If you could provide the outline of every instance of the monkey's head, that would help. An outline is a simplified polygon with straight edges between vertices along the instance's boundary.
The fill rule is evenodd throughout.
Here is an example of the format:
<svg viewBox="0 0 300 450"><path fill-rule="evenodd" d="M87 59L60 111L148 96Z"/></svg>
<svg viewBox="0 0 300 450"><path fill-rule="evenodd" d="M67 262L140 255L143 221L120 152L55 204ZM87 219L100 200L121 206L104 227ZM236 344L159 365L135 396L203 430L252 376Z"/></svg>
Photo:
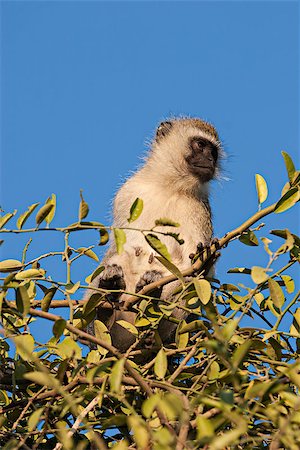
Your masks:
<svg viewBox="0 0 300 450"><path fill-rule="evenodd" d="M174 176L181 177L187 182L204 184L214 178L218 171L220 157L222 153L222 147L216 129L210 124L202 120L195 118L175 118L161 123L157 129L155 139L153 145L153 151L155 156L159 156L163 162L166 172L168 178L168 170Z"/></svg>

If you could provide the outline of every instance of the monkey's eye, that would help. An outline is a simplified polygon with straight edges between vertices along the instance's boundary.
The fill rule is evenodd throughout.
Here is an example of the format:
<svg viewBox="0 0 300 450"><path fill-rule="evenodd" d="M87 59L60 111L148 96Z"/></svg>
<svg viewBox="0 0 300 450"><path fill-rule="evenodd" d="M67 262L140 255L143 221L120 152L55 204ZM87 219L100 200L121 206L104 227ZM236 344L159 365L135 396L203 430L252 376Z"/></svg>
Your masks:
<svg viewBox="0 0 300 450"><path fill-rule="evenodd" d="M162 137L167 135L171 129L173 125L172 122L168 121L164 121L166 122L162 122L157 129L156 136L158 138Z"/></svg>
<svg viewBox="0 0 300 450"><path fill-rule="evenodd" d="M208 142L204 139L200 138L196 138L191 141L191 146L194 151L199 152L203 151Z"/></svg>

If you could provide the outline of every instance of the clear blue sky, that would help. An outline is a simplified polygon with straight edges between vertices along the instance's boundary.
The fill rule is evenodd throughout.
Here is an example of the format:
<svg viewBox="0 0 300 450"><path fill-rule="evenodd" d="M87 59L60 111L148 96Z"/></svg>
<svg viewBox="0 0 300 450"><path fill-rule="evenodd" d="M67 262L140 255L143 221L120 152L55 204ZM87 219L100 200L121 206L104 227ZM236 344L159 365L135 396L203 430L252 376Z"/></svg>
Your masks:
<svg viewBox="0 0 300 450"><path fill-rule="evenodd" d="M218 129L229 157L224 164L224 175L229 181L216 182L212 191L212 202L215 220L215 234L220 237L257 210L254 176L258 171L269 183L269 204L278 198L286 177L280 150L287 150L299 165L299 42L299 2L281 1L251 1L133 2L71 1L59 2L1 1L1 8L1 160L1 204L6 212L16 208L21 213L33 202L44 202L53 191L58 196L58 210L53 225L66 225L77 220L80 187L91 208L90 218L109 223L110 201L121 182L139 163L139 157L145 153L147 139L151 138L157 123L170 115L187 114L200 117L213 122ZM231 266L259 263L263 266L268 261L261 249L261 260L257 260L257 251L247 247L234 245L226 250L218 266L218 275L226 282L233 280L225 271ZM61 249L62 236L41 234L35 237L27 256L32 257L50 249ZM269 229L289 227L293 232L299 232L299 218L294 210L267 220L264 236ZM2 249L2 257L18 258L27 236L8 238ZM73 281L82 280L97 264L86 258L83 277L81 264L75 268ZM79 234L72 243L79 246L93 243L97 235ZM49 263L49 271L56 269L56 264Z"/></svg>

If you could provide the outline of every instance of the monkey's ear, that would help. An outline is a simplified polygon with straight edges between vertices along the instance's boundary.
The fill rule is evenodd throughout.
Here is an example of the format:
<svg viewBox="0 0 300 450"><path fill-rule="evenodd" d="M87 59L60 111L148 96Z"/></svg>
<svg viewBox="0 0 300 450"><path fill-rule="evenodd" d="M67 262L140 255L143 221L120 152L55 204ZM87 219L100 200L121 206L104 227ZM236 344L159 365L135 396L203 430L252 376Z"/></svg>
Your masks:
<svg viewBox="0 0 300 450"><path fill-rule="evenodd" d="M172 122L168 121L164 121L166 122L162 122L157 129L156 134L156 138L158 139L167 135L170 131L173 125Z"/></svg>

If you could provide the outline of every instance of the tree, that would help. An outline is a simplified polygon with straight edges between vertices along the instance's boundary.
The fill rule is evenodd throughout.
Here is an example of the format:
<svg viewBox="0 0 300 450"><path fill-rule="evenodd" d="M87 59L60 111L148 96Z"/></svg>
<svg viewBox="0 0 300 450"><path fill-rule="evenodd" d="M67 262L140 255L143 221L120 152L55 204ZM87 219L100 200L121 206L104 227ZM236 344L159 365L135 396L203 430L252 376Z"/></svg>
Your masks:
<svg viewBox="0 0 300 450"><path fill-rule="evenodd" d="M93 246L72 248L69 243L69 235L85 230L99 230L101 246L108 242L108 228L97 222L85 221L90 209L81 194L78 222L62 228L49 228L55 213L56 199L53 194L41 208L37 202L17 217L16 228L7 228L17 212L5 214L0 220L1 233L63 233L65 246L60 252L50 251L29 261L26 255L30 240L26 243L21 260L10 259L0 262L1 282L0 298L2 325L0 347L1 366L0 379L0 441L3 449L82 449L93 448L176 450L200 448L216 450L230 448L281 448L298 449L300 444L300 403L299 399L300 377L300 291L296 291L290 269L300 261L300 238L287 229L270 231L282 241L275 251L268 237L259 237L269 260L267 267L231 268L227 272L239 275L242 282L236 285L205 278L208 269L233 240L239 239L240 244L259 248L257 235L262 229L261 219L267 215L281 213L295 205L300 199L300 175L288 154L283 152L288 178L279 201L265 208L260 207L267 199L267 184L261 175L255 175L259 207L257 212L237 228L229 232L215 244L195 255L192 265L181 273L167 258L154 226L151 232L157 239L151 239L148 232L141 230L148 242L157 251L160 260L170 271L170 276L149 285L120 306L138 312L136 324L120 323L136 336L136 342L125 355L112 346L109 331L101 321L94 320L95 337L83 331L94 318L97 305L112 306L107 300L107 290L99 289L88 301L74 300L74 294L84 291L86 285L71 282L71 265L80 258L98 259ZM175 306L183 308L189 313L188 319L178 322L174 342L165 346L156 339L156 350L146 362L139 363L139 343L144 336L156 329L162 318L173 320L170 316ZM43 268L45 261L55 255L61 256L66 266L66 281L54 280ZM38 342L31 330L34 319L53 322L52 337L46 342ZM150 295L154 288L175 280L181 280L181 287L169 300L161 300ZM120 252L126 236L126 229L113 231ZM142 202L136 201L131 209L130 222L141 212ZM36 227L24 229L25 222L31 218L36 209ZM68 320L55 312L66 305L69 309ZM87 284L102 270L101 266L86 279ZM63 300L54 299L59 292L65 296ZM258 329L255 318L265 325ZM11 293L15 293L15 300L11 300Z"/></svg>

